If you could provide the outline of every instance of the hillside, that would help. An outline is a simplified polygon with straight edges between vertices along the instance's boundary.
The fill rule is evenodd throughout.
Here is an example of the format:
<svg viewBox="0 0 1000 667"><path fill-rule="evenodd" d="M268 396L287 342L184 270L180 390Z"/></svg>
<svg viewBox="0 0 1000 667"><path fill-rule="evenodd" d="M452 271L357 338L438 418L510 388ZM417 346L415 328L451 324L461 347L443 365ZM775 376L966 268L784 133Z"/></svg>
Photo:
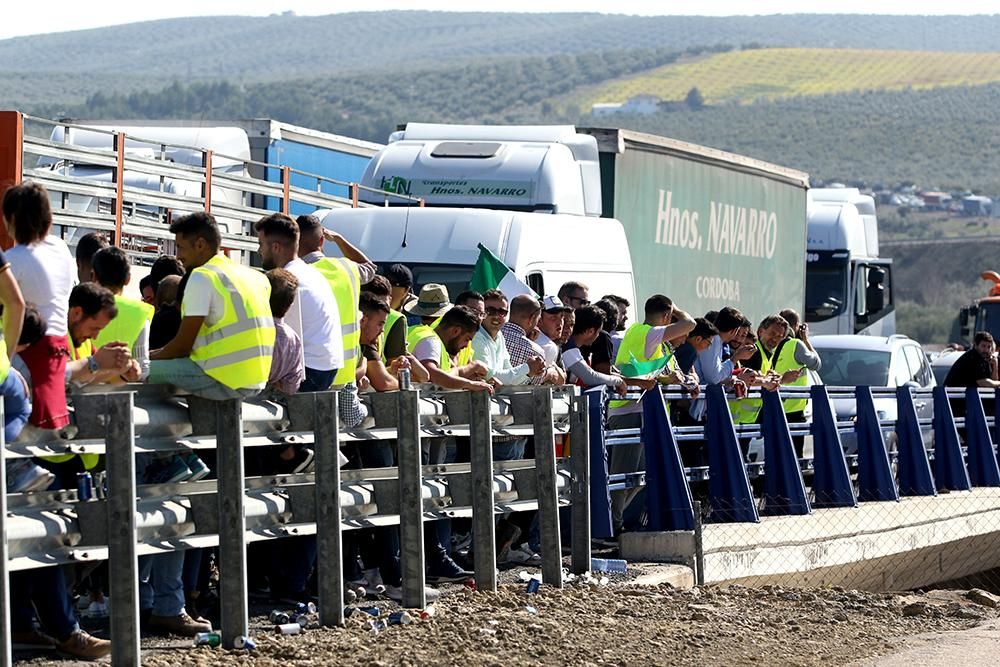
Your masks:
<svg viewBox="0 0 1000 667"><path fill-rule="evenodd" d="M620 102L638 94L652 94L664 100L682 101L690 89L697 86L706 103L738 102L742 103L804 95L808 96L874 90L926 89L930 88L991 83L1000 81L1000 53L950 53L946 52L843 49L768 48L719 53L669 65L608 82L569 97L567 103L586 109L599 102Z"/></svg>

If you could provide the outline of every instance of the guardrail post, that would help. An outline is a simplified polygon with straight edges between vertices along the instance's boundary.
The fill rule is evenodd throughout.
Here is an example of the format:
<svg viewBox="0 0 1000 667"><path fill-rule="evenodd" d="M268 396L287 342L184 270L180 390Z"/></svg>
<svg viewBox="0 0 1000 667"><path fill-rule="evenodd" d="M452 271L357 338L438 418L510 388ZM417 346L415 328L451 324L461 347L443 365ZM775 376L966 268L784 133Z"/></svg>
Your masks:
<svg viewBox="0 0 1000 667"><path fill-rule="evenodd" d="M759 517L747 474L742 452L736 435L724 390L721 385L715 384L707 386L707 423L705 429L709 457L709 484L710 502L713 512L713 520L723 522L759 522Z"/></svg>
<svg viewBox="0 0 1000 667"><path fill-rule="evenodd" d="M591 533L593 537L610 538L614 536L612 521L610 494L608 490L608 461L605 440L604 418L605 388L601 386L586 391L585 395L589 397L588 414L589 429L590 493Z"/></svg>
<svg viewBox="0 0 1000 667"><path fill-rule="evenodd" d="M814 496L813 507L857 507L857 501L839 434L835 416L826 387L822 385L813 385L810 390L813 408L811 431L813 437L814 459L814 474L812 482Z"/></svg>
<svg viewBox="0 0 1000 667"><path fill-rule="evenodd" d="M765 448L764 470L765 480L764 513L768 515L804 515L812 513L806 493L801 471L779 392L766 391L762 392L762 431Z"/></svg>
<svg viewBox="0 0 1000 667"><path fill-rule="evenodd" d="M933 420L935 439L934 475L938 490L969 490L971 486L962 453L953 415L945 387L941 386L933 388L934 410Z"/></svg>
<svg viewBox="0 0 1000 667"><path fill-rule="evenodd" d="M553 396L551 387L544 387L534 390L534 428L533 428L538 495L538 504L543 582L561 589L563 585L561 543L557 481L553 415Z"/></svg>
<svg viewBox="0 0 1000 667"><path fill-rule="evenodd" d="M402 607L423 609L426 605L423 507L423 487L421 457L421 440L419 406L419 389L398 391L398 449L397 456L400 502L400 526L402 586Z"/></svg>
<svg viewBox="0 0 1000 667"><path fill-rule="evenodd" d="M323 556L317 559L317 576L319 599L319 621L322 626L344 625L344 584L342 554L342 533L340 487L338 392L334 391L312 393L314 400L315 479L317 538L317 553Z"/></svg>
<svg viewBox="0 0 1000 667"><path fill-rule="evenodd" d="M467 392L470 403L469 421L470 427L470 454L472 481L472 523L475 581L477 590L497 591L495 524L494 481L492 441L491 400L489 392Z"/></svg>
<svg viewBox="0 0 1000 667"><path fill-rule="evenodd" d="M246 570L244 467L242 445L242 401L238 399L229 399L216 403L217 433L216 437L218 476L217 492L219 515L219 554L221 618L222 643L225 648L234 648L234 640L239 636L248 636L248 612Z"/></svg>
<svg viewBox="0 0 1000 667"><path fill-rule="evenodd" d="M673 430L666 404L660 389L646 391L642 399L642 421L641 436L645 453L646 469L646 501L648 516L648 528L652 531L695 530L695 513L690 489Z"/></svg>
<svg viewBox="0 0 1000 667"><path fill-rule="evenodd" d="M981 398L977 387L971 387L966 390L966 416L965 420L968 472L972 485L978 487L995 487L1000 486L1000 476L994 444L991 438Z"/></svg>
<svg viewBox="0 0 1000 667"><path fill-rule="evenodd" d="M6 456L6 444L2 430L0 430L0 487L4 492L0 494L0 666L7 667L12 666L12 648L10 630L11 625L9 583L7 528L6 474L5 470ZM3 423L3 406L0 400L0 423Z"/></svg>
<svg viewBox="0 0 1000 667"><path fill-rule="evenodd" d="M572 396L570 406L569 440L570 445L571 491L571 571L576 574L581 574L591 569L591 546L590 483L589 413L588 402L590 397L586 394Z"/></svg>
<svg viewBox="0 0 1000 667"><path fill-rule="evenodd" d="M107 416L106 457L108 488L107 502L108 526L109 584L114 600L110 614L113 665L139 666L140 662L138 571L136 529L136 491L133 404L133 392L106 394L105 412Z"/></svg>
<svg viewBox="0 0 1000 667"><path fill-rule="evenodd" d="M862 501L899 501L898 491L892 472L870 386L857 386L855 390L857 414L855 428L858 447L858 498Z"/></svg>
<svg viewBox="0 0 1000 667"><path fill-rule="evenodd" d="M897 481L900 495L913 496L933 496L937 494L923 441L922 433L915 407L911 387L901 385L897 390L897 422L896 426L897 440Z"/></svg>

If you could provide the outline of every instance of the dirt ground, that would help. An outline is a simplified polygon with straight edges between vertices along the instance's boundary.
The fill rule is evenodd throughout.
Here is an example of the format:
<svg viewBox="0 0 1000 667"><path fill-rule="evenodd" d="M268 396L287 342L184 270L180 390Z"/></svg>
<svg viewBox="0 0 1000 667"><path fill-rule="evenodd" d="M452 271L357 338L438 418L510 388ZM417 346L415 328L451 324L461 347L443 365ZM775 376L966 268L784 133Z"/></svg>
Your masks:
<svg viewBox="0 0 1000 667"><path fill-rule="evenodd" d="M543 585L537 594L528 594L517 570L503 571L498 593L476 592L458 585L446 586L433 618L408 625L390 625L373 633L372 621L384 620L399 607L388 600L368 600L358 605L379 606L379 619L356 610L341 629L308 628L297 636L272 635L265 605L252 606L251 629L258 648L253 651L226 651L218 648L192 647L189 639L143 637L144 664L156 667L184 665L450 665L503 667L540 664L563 665L819 665L842 664L896 652L907 638L926 633L963 630L1000 617L1000 598L958 590L940 590L917 594L870 593L833 588L801 590L768 586L756 589L741 587L674 589L667 585L643 588L631 580L642 568L630 566L630 575L613 575L609 585L583 585L577 580L560 592ZM19 664L69 667L88 663L53 660L53 653L14 653ZM106 637L107 625L94 630Z"/></svg>
<svg viewBox="0 0 1000 667"><path fill-rule="evenodd" d="M258 633L256 651L227 651L205 648L162 648L146 654L145 664L158 667L189 665L412 665L445 664L504 666L544 664L601 665L652 664L661 665L747 664L836 665L894 652L906 637L929 632L967 629L1000 615L1000 610L969 600L962 591L937 591L926 594L874 594L840 589L798 590L771 587L752 589L738 587L679 590L665 586L646 588L626 583L601 587L571 586L562 591L544 588L530 596L522 584L506 584L495 594L461 590L438 601L434 618L404 626L391 625L374 634L370 628L372 617L355 612L342 629L308 629L298 636L286 637Z"/></svg>

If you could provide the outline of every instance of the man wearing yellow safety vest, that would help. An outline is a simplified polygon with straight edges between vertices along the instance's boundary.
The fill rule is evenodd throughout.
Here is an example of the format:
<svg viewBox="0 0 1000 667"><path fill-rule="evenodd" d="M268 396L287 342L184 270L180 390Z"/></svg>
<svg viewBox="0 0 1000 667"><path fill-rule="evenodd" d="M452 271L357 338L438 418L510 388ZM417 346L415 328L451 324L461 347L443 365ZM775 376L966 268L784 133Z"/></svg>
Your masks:
<svg viewBox="0 0 1000 667"><path fill-rule="evenodd" d="M381 345L383 360L386 364L391 363L393 359L407 353L406 340L408 332L408 324L405 316L402 311L404 306L412 297L413 277L411 270L405 265L397 263L389 266L383 273L390 285L391 291L389 306L390 313L386 321Z"/></svg>
<svg viewBox="0 0 1000 667"><path fill-rule="evenodd" d="M214 217L206 212L198 212L175 219L169 229L175 236L176 254L190 272L182 304L182 321L177 335L161 349L152 351L148 382L174 385L195 395L214 400L248 397L257 394L265 387L269 374L275 334L269 303L270 284L262 273L237 263L220 253L221 235Z"/></svg>
<svg viewBox="0 0 1000 667"><path fill-rule="evenodd" d="M458 389L474 391L492 391L492 385L483 381L487 373L486 365L474 361L466 365L459 364L458 357L474 337L480 326L480 316L464 306L451 306L445 285L430 283L422 288L418 300L410 305L406 312L421 317L422 324L409 329L407 344L415 358L426 367L432 383L447 389Z"/></svg>
<svg viewBox="0 0 1000 667"><path fill-rule="evenodd" d="M785 311L795 321L795 328L781 315L773 316L776 320L761 336L764 347L770 354L771 370L780 377L781 386L804 387L810 385L807 370L818 371L821 366L821 359L808 341L807 325L800 323L797 313L792 310ZM782 404L789 424L806 422L804 411L808 403L807 397L786 398ZM803 455L804 436L795 436L794 442L799 458Z"/></svg>
<svg viewBox="0 0 1000 667"><path fill-rule="evenodd" d="M324 228L316 216L309 215L296 218L299 234L297 254L305 264L318 270L323 276L332 291L338 313L343 359L343 364L334 378L333 385L342 385L353 383L360 356L359 327L360 317L358 307L361 286L371 281L376 273L376 267L362 252L337 233ZM327 257L322 253L324 240L335 243L343 257Z"/></svg>
<svg viewBox="0 0 1000 667"><path fill-rule="evenodd" d="M691 316L675 306L670 298L660 293L647 298L644 307L644 318L642 322L633 324L626 330L616 356L615 365L634 379L642 377L654 378L666 374L674 376L679 372L669 366L672 353L665 348L667 341L684 336L694 328L695 322ZM640 428L642 424L642 403L630 400L614 400L609 403L608 429ZM644 467L644 450L642 444L612 447L609 463L609 474L636 472ZM612 492L612 518L616 534L621 531L624 511L640 489L629 489Z"/></svg>
<svg viewBox="0 0 1000 667"><path fill-rule="evenodd" d="M150 326L154 313L153 306L123 295L124 288L130 283L131 276L129 259L124 251L116 247L107 247L96 252L91 259L91 267L94 279L100 285L113 293L117 314L100 333L95 340L95 344L99 347L112 342L120 342L125 343L133 359L137 361L140 372L140 379L148 376L149 360L149 350L148 346Z"/></svg>

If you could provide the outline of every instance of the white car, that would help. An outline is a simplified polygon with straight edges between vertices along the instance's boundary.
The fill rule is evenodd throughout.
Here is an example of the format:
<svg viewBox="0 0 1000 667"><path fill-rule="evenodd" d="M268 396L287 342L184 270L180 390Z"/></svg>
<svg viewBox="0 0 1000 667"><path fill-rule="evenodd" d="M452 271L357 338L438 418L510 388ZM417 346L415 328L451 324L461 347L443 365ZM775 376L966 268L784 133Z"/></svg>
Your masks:
<svg viewBox="0 0 1000 667"><path fill-rule="evenodd" d="M930 364L919 343L903 335L880 337L860 335L818 335L810 339L823 362L819 372L824 384L833 387L849 387L862 386L892 388L907 385L921 389L934 387L937 383ZM874 403L880 420L895 420L897 416L895 397L876 397ZM838 421L854 420L857 413L855 399L833 399L834 408ZM919 420L933 418L933 402L929 395L916 395L914 401ZM843 433L841 437L842 445L849 456L857 453L857 443L854 433ZM895 432L891 426L883 428L889 452L895 449ZM933 430L929 425L923 429L925 447L931 447Z"/></svg>

